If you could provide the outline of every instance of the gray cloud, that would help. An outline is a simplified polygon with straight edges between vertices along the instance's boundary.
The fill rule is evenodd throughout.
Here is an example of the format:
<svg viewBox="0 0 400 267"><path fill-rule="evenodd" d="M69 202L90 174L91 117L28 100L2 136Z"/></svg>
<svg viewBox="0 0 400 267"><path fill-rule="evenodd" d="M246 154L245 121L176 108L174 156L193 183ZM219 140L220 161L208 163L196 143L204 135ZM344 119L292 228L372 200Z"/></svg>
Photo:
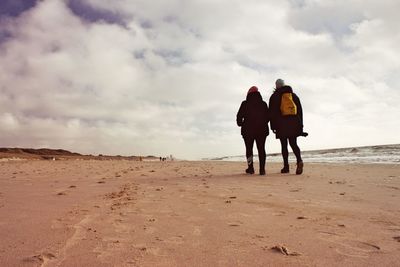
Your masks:
<svg viewBox="0 0 400 267"><path fill-rule="evenodd" d="M1 4L0 5L0 18L4 16L9 16L13 17L18 16L23 12L30 9L30 8L34 7L38 0L2 0Z"/></svg>
<svg viewBox="0 0 400 267"><path fill-rule="evenodd" d="M366 19L366 14L362 13L365 11L361 6L361 1L360 5L345 1L305 1L296 8L294 8L288 13L289 21L294 28L314 34L329 33L336 37L340 37L344 35L349 34L352 32L351 26Z"/></svg>
<svg viewBox="0 0 400 267"><path fill-rule="evenodd" d="M68 0L67 3L68 8L70 8L74 14L84 20L92 23L99 22L113 23L125 26L127 21L130 17L128 15L121 12L117 12L110 10L99 8L87 1L83 0Z"/></svg>
<svg viewBox="0 0 400 267"><path fill-rule="evenodd" d="M260 86L264 98L269 99L275 78L283 78L294 87L303 102L306 128L311 134L309 138L299 140L304 149L399 142L393 133L400 130L398 120L400 95L399 90L400 80L397 76L400 64L398 22L394 9L399 5L394 1L384 1L378 5L370 1L362 5L357 1L338 2L304 1L251 1L244 3L225 0L214 3L194 0L161 2L156 5L149 1L59 1L45 0L18 16L0 21L0 31L5 33L0 49L2 71L0 75L0 130L3 146L61 147L85 153L142 154L173 154L182 158L197 158L210 156L243 154L243 146L239 130L235 124L236 112L249 87L255 85ZM278 151L279 144L271 137L267 143L267 151Z"/></svg>

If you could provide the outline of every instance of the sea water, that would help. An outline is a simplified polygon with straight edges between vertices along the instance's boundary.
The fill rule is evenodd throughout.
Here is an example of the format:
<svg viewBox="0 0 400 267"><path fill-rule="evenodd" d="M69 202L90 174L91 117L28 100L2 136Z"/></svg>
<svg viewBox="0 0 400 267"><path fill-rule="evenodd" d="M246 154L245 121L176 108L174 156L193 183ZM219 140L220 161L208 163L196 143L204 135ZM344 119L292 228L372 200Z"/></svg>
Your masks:
<svg viewBox="0 0 400 267"><path fill-rule="evenodd" d="M394 164L400 164L400 144L393 145L382 145L346 148L330 149L321 150L305 151L302 152L302 157L304 162L337 163L371 163ZM246 161L246 157L241 155L242 156L230 156L215 158L209 158L204 160L242 161ZM272 162L282 162L282 157L280 153L275 153L273 154L267 154L267 161ZM296 161L292 152L289 156L290 161ZM254 155L254 160L257 161L258 156Z"/></svg>

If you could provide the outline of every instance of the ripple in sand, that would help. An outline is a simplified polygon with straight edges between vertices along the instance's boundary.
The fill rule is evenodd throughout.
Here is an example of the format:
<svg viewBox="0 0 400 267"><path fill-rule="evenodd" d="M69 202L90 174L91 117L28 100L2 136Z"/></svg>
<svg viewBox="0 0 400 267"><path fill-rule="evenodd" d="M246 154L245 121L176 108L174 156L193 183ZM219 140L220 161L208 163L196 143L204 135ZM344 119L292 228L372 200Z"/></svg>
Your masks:
<svg viewBox="0 0 400 267"><path fill-rule="evenodd" d="M321 239L337 245L336 252L342 255L352 257L364 258L368 257L370 253L373 253L381 250L381 248L374 244L367 242L356 240L349 239L336 233L322 232L321 231L320 236Z"/></svg>

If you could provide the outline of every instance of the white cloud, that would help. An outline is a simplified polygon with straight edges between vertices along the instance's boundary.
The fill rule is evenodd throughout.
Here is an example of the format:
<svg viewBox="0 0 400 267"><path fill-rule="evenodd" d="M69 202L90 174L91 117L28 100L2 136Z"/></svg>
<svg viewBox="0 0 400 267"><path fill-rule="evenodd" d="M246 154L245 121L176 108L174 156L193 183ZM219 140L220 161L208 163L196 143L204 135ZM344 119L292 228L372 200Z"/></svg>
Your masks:
<svg viewBox="0 0 400 267"><path fill-rule="evenodd" d="M45 146L65 148L83 153L142 154L173 154L182 158L197 158L210 156L243 154L244 147L235 120L236 111L250 86L257 85L262 89L264 98L268 98L276 78L282 77L292 85L301 98L305 112L305 125L311 136L300 141L304 149L387 143L395 143L399 141L395 134L400 128L397 117L400 113L399 73L400 59L397 47L400 40L397 17L398 1L381 1L378 6L374 1L246 1L168 1L155 4L150 1L116 1L82 0L85 5L123 15L126 25L120 25L98 20L99 12L94 22L79 18L63 1L45 0L15 19L1 20L0 28L11 33L13 37L0 44L1 67L0 80L0 130L3 146ZM275 152L279 150L279 144L270 136L266 150Z"/></svg>

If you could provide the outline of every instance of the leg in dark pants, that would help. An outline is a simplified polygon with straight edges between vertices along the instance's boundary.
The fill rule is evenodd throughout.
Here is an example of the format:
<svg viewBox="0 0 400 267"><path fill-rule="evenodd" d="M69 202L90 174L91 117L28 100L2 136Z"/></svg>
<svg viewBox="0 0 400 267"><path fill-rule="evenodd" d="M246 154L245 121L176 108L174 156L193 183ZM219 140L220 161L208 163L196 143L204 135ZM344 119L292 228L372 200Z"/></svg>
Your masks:
<svg viewBox="0 0 400 267"><path fill-rule="evenodd" d="M260 171L260 175L265 175L265 167L266 157L265 146L266 136L261 136L256 138L256 143L259 157Z"/></svg>
<svg viewBox="0 0 400 267"><path fill-rule="evenodd" d="M288 142L287 138L280 138L281 146L281 151L283 159L284 165L284 170L287 166L287 169L289 169L288 154L289 156L288 149Z"/></svg>
<svg viewBox="0 0 400 267"><path fill-rule="evenodd" d="M296 174L299 175L303 173L303 167L304 165L302 161L300 148L298 147L297 142L297 137L292 137L294 138L289 138L289 143L292 149L294 154L295 154L297 162Z"/></svg>
<svg viewBox="0 0 400 267"><path fill-rule="evenodd" d="M297 137L291 137L293 138L289 138L289 143L296 157L297 163L302 162L301 153L300 149L297 144Z"/></svg>
<svg viewBox="0 0 400 267"><path fill-rule="evenodd" d="M247 137L243 137L244 139L245 144L246 148L246 155L248 167L246 170L246 173L250 173L252 174L254 173L253 158L253 146L255 139L255 138L245 136Z"/></svg>

